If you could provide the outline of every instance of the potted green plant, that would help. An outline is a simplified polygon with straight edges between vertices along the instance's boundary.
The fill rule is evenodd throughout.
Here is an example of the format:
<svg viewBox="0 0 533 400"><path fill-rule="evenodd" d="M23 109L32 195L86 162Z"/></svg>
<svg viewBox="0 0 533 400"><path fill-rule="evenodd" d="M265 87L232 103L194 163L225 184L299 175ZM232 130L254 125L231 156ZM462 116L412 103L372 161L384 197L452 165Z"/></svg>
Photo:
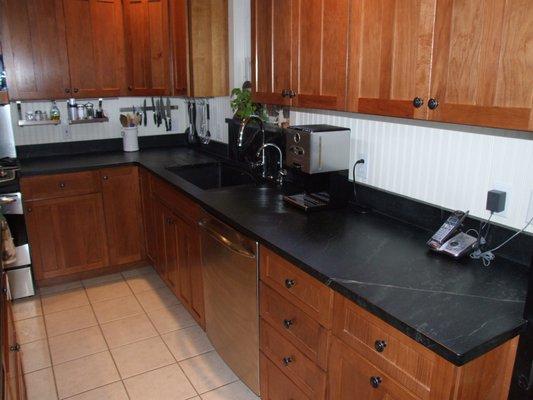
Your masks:
<svg viewBox="0 0 533 400"><path fill-rule="evenodd" d="M230 103L232 110L234 113L234 118L241 120L245 119L254 114L259 116L265 121L267 121L267 116L264 107L260 104L252 102L251 96L251 92L249 88L244 87L242 88L234 88L231 93L231 103Z"/></svg>

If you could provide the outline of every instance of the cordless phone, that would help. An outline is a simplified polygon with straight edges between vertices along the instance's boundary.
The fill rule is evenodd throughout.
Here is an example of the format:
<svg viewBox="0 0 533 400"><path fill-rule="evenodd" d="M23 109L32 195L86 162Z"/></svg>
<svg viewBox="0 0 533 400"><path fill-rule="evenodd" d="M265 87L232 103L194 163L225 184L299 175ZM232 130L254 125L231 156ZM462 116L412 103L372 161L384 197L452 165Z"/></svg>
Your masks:
<svg viewBox="0 0 533 400"><path fill-rule="evenodd" d="M427 243L433 250L440 250L444 243L448 241L456 231L458 231L469 212L454 211L448 218L444 223L431 238Z"/></svg>

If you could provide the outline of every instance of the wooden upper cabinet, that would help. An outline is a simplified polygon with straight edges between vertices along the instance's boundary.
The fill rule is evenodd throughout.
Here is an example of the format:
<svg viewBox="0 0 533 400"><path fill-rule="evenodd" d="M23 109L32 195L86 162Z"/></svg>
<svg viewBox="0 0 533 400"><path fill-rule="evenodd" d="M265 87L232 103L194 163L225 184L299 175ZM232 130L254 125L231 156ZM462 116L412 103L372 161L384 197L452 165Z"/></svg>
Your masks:
<svg viewBox="0 0 533 400"><path fill-rule="evenodd" d="M168 0L123 0L124 14L124 24L126 48L127 82L127 95L138 96L170 95L170 48Z"/></svg>
<svg viewBox="0 0 533 400"><path fill-rule="evenodd" d="M533 2L529 0L493 0L489 2L465 0L438 0L435 27L435 38L431 87L431 97L438 101L438 108L428 111L428 118L432 120L515 129L533 130L532 98L533 94L533 72L532 68L533 52L532 40L533 34Z"/></svg>
<svg viewBox="0 0 533 400"><path fill-rule="evenodd" d="M70 75L73 96L86 97L104 97L119 96L123 91L125 85L124 42L122 10L121 0L63 0L67 36L67 41Z"/></svg>
<svg viewBox="0 0 533 400"><path fill-rule="evenodd" d="M48 99L69 97L70 85L62 0L1 0L0 5L2 12L2 42L10 94L11 99Z"/></svg>
<svg viewBox="0 0 533 400"><path fill-rule="evenodd" d="M293 105L298 107L332 109L345 109L346 91L347 38L348 34L350 0L298 0L298 10L293 11L293 23L298 29L296 40L298 44L293 63L293 84L291 88L294 92Z"/></svg>
<svg viewBox="0 0 533 400"><path fill-rule="evenodd" d="M292 101L289 92L292 86L292 70L294 37L292 19L293 10L298 2L294 0L252 0L252 96L254 101L268 104L291 105Z"/></svg>
<svg viewBox="0 0 533 400"><path fill-rule="evenodd" d="M195 97L205 97L228 96L229 92L228 36L228 0L189 0L189 17L188 24L189 28L190 72L190 82L189 95Z"/></svg>
<svg viewBox="0 0 533 400"><path fill-rule="evenodd" d="M170 20L172 56L173 74L173 95L187 95L189 88L188 84L189 80L189 43L188 28L189 24L188 17L188 7L187 0L170 0Z"/></svg>
<svg viewBox="0 0 533 400"><path fill-rule="evenodd" d="M363 0L351 2L350 19L347 110L355 112L413 118L426 118L430 76L433 27L436 0Z"/></svg>
<svg viewBox="0 0 533 400"><path fill-rule="evenodd" d="M116 265L136 262L142 260L144 256L140 194L138 171L138 167L116 167L101 170L100 175L102 183L102 193L103 197L107 232L107 240L109 244L110 265Z"/></svg>
<svg viewBox="0 0 533 400"><path fill-rule="evenodd" d="M346 99L346 76L347 46L350 0L255 0L252 4L253 97L255 101L300 107L330 109L345 109Z"/></svg>

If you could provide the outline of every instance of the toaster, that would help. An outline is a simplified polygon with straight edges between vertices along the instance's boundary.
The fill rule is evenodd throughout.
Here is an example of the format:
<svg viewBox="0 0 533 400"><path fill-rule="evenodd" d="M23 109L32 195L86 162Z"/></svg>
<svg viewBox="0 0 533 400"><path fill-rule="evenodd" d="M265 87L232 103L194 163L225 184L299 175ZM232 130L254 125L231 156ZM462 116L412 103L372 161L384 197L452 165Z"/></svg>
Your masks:
<svg viewBox="0 0 533 400"><path fill-rule="evenodd" d="M297 169L305 173L312 174L345 170L349 169L350 129L346 128L329 125L299 125L290 127L285 130L285 135L286 141L285 152L286 166Z"/></svg>

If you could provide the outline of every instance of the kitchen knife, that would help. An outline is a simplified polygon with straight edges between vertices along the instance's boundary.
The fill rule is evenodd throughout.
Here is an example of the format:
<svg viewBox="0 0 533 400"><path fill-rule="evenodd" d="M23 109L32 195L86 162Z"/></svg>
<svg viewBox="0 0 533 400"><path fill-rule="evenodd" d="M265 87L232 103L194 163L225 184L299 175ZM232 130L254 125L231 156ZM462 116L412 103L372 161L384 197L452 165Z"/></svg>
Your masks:
<svg viewBox="0 0 533 400"><path fill-rule="evenodd" d="M146 99L144 99L143 106L143 123L146 128L147 124L147 112L146 107L147 109L147 103Z"/></svg>
<svg viewBox="0 0 533 400"><path fill-rule="evenodd" d="M160 100L160 107L161 117L164 122L165 126L165 130L168 131L168 124L165 110L164 109L164 103L161 95Z"/></svg>
<svg viewBox="0 0 533 400"><path fill-rule="evenodd" d="M157 126L160 127L162 123L162 116L161 112L162 108L161 102L158 100L156 100L157 114Z"/></svg>
<svg viewBox="0 0 533 400"><path fill-rule="evenodd" d="M151 100L153 112L153 115L154 125L157 125L157 112L155 102L153 97L152 96Z"/></svg>
<svg viewBox="0 0 533 400"><path fill-rule="evenodd" d="M166 105L166 110L168 122L167 131L171 131L172 129L171 109L171 105L170 100L167 96Z"/></svg>

